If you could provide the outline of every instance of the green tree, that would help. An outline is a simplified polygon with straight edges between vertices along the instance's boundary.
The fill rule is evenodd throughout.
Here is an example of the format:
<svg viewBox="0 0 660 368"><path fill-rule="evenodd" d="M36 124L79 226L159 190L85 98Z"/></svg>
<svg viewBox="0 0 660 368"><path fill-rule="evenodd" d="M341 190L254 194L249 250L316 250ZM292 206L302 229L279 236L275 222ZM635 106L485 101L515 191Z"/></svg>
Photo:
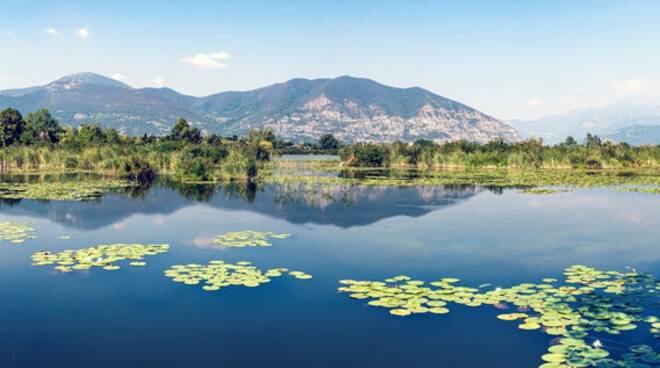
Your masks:
<svg viewBox="0 0 660 368"><path fill-rule="evenodd" d="M114 144L118 144L121 142L121 138L118 132L115 128L109 128L105 130L106 138L107 143Z"/></svg>
<svg viewBox="0 0 660 368"><path fill-rule="evenodd" d="M87 146L93 144L105 143L107 141L105 131L98 125L94 125L82 124L78 129L77 139L83 146Z"/></svg>
<svg viewBox="0 0 660 368"><path fill-rule="evenodd" d="M0 111L0 143L3 146L8 146L18 141L25 127L25 123L19 111L12 108L8 108Z"/></svg>
<svg viewBox="0 0 660 368"><path fill-rule="evenodd" d="M198 144L202 142L202 136L200 130L194 127L191 127L189 123L185 119L181 117L177 121L173 127L168 137L169 139L177 141L183 141L194 144Z"/></svg>
<svg viewBox="0 0 660 368"><path fill-rule="evenodd" d="M585 143L588 148L596 148L601 146L602 144L602 140L596 135L592 135L591 133L587 133L586 140L585 138Z"/></svg>
<svg viewBox="0 0 660 368"><path fill-rule="evenodd" d="M321 149L326 150L335 150L340 146L340 142L334 137L334 135L327 133L329 134L323 134L319 139L319 145Z"/></svg>
<svg viewBox="0 0 660 368"><path fill-rule="evenodd" d="M34 112L28 113L25 117L25 128L21 135L20 142L26 144L30 144L39 141L45 141L53 143L58 142L60 134L64 132L58 121L51 116L48 110L43 108Z"/></svg>

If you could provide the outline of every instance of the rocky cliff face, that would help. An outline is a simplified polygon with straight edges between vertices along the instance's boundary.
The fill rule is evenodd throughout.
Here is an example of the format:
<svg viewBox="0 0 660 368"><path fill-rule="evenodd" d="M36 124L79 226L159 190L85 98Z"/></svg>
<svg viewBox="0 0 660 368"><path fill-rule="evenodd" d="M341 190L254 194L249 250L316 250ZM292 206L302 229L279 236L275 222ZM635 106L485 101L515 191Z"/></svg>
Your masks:
<svg viewBox="0 0 660 368"><path fill-rule="evenodd" d="M325 133L331 133L341 140L349 142L354 141L389 142L398 140L409 141L420 139L429 139L438 142L465 140L484 143L494 139L500 138L506 141L518 141L519 137L514 129L493 118L476 111L455 111L426 104L420 108L417 115L408 117L386 114L379 105L370 105L365 108L350 100L335 102L322 95L309 101L299 110L289 114L265 119L262 124L273 129L277 135L291 139L308 138L314 139Z"/></svg>
<svg viewBox="0 0 660 368"><path fill-rule="evenodd" d="M515 129L470 107L419 88L392 88L367 79L348 77L315 80L297 79L251 91L239 92L225 92L201 98L183 95L169 89L134 88L98 75L85 73L64 78L45 86L0 92L0 107L14 106L25 113L45 106L61 121L75 126L84 123L96 123L115 128L129 134L165 134L179 115L206 131L226 135L241 135L252 129L272 128L278 136L295 141L309 141L318 139L322 134L331 133L344 142L367 141L375 142L408 141L426 139L442 142L461 139L483 143L495 139L515 141L520 139Z"/></svg>

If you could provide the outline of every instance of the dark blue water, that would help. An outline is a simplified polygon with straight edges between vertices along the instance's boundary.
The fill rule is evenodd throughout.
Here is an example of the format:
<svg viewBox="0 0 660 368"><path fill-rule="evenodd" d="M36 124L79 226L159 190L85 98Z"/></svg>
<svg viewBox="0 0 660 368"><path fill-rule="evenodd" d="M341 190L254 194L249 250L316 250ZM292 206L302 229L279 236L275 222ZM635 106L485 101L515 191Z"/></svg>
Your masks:
<svg viewBox="0 0 660 368"><path fill-rule="evenodd" d="M403 273L426 281L447 276L460 277L467 286L488 283L504 287L523 282L539 282L542 277L558 277L566 266L584 264L597 268L622 270L628 266L660 276L660 196L618 192L608 189L584 189L552 195L525 195L514 189L494 192L478 187L413 187L409 188L307 187L293 185L252 188L156 187L133 198L114 194L93 202L47 202L26 200L0 204L0 219L32 222L39 238L20 244L0 243L0 367L487 367L537 367L551 339L542 333L517 330L516 324L495 319L499 311L491 307L469 308L451 304L449 315L416 315L402 319L336 292L337 280L344 278L378 280ZM147 258L147 267L57 274L46 267L30 267L30 254L41 249L56 250L119 242L171 243L170 253ZM261 268L286 267L312 273L315 279L303 281L282 277L258 288L229 287L213 293L171 281L161 274L169 265L194 262L205 263L210 259L249 260ZM241 229L291 233L289 240L274 240L271 248L217 249L209 241L217 234ZM635 341L635 333L618 337ZM62 235L72 236L70 240L58 239Z"/></svg>

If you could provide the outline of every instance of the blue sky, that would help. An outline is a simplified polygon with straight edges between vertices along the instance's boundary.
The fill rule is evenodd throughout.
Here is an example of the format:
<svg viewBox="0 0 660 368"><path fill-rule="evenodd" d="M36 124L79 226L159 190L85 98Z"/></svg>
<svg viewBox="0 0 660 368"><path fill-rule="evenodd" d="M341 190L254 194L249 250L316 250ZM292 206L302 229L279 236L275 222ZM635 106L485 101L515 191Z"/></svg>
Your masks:
<svg viewBox="0 0 660 368"><path fill-rule="evenodd" d="M654 95L660 81L660 1L431 1L343 0L307 1L54 1L2 0L0 30L0 89L44 84L69 73L92 71L121 79L134 87L165 85L186 94L201 95L222 91L251 89L297 77L315 78L348 75L367 77L392 86L419 86L470 105L499 118L530 118L592 106L596 106L632 96Z"/></svg>

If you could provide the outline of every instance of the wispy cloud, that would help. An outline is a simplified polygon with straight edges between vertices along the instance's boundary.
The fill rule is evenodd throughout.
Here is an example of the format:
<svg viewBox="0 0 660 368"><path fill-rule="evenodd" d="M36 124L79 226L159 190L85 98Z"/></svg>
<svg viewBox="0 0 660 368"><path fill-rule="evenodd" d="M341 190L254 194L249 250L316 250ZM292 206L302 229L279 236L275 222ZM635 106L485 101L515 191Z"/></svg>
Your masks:
<svg viewBox="0 0 660 368"><path fill-rule="evenodd" d="M113 74L112 74L111 78L122 82L126 81L126 76L120 73L115 73Z"/></svg>
<svg viewBox="0 0 660 368"><path fill-rule="evenodd" d="M88 28L80 28L75 31L75 35L79 38L83 40L85 40L89 38L90 37L90 33Z"/></svg>
<svg viewBox="0 0 660 368"><path fill-rule="evenodd" d="M60 35L61 34L60 31L54 28L44 28L43 31L45 33L54 36Z"/></svg>
<svg viewBox="0 0 660 368"><path fill-rule="evenodd" d="M643 80L639 78L633 78L628 80L618 82L615 87L615 88L620 94L624 94L637 93L644 91L647 83Z"/></svg>
<svg viewBox="0 0 660 368"><path fill-rule="evenodd" d="M205 53L199 53L192 56L181 58L180 62L189 64L197 68L202 69L220 69L227 68L227 64L220 62L231 58L231 55L229 53L222 51L223 52Z"/></svg>
<svg viewBox="0 0 660 368"><path fill-rule="evenodd" d="M12 30L7 30L5 33L7 37L14 38L16 37L16 35L14 31Z"/></svg>
<svg viewBox="0 0 660 368"><path fill-rule="evenodd" d="M530 107L537 107L541 105L542 103L541 99L535 97L528 100L527 105Z"/></svg>
<svg viewBox="0 0 660 368"><path fill-rule="evenodd" d="M153 79L152 82L155 86L162 87L165 83L165 79L159 76Z"/></svg>

